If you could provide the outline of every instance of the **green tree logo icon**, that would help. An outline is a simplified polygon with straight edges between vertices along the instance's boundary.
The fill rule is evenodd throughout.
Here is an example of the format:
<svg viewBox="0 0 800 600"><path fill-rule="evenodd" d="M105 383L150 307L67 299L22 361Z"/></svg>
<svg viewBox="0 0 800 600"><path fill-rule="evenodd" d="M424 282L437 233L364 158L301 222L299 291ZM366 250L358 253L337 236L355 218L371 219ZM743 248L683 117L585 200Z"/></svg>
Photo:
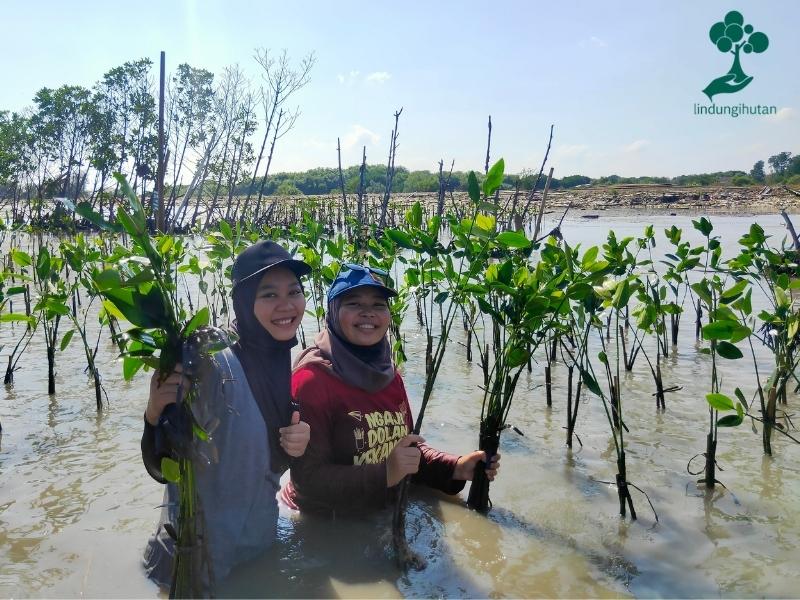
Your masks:
<svg viewBox="0 0 800 600"><path fill-rule="evenodd" d="M703 91L713 102L713 96L722 93L735 93L747 86L754 79L743 71L740 61L740 51L746 54L755 53L762 53L769 47L769 41L766 34L754 31L754 27L749 24L745 25L743 15L737 11L731 11L726 14L724 21L717 22L710 28L709 35L711 41L720 52L734 54L733 63L728 73L711 81Z"/></svg>

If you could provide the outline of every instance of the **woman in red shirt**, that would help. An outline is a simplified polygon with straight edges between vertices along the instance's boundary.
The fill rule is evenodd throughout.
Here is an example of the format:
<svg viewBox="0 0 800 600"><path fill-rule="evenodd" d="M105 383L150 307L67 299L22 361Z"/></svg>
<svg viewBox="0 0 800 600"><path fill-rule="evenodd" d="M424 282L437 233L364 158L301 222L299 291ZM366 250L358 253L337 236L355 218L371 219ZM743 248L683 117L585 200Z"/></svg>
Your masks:
<svg viewBox="0 0 800 600"><path fill-rule="evenodd" d="M413 475L413 480L451 494L457 494L472 477L476 466L487 457L482 450L458 457L427 446L421 436L410 434L413 429L410 407L402 378L392 361L390 345L386 335L390 324L389 298L397 294L377 277L374 270L356 265L345 265L329 289L326 327L296 361L292 377L292 396L299 404L303 420L311 426L311 438L305 455L293 462L290 479L281 496L288 505L305 511L351 513L384 507L393 496L393 491L406 475ZM498 453L488 465L487 474L491 481L496 476L500 457Z"/></svg>

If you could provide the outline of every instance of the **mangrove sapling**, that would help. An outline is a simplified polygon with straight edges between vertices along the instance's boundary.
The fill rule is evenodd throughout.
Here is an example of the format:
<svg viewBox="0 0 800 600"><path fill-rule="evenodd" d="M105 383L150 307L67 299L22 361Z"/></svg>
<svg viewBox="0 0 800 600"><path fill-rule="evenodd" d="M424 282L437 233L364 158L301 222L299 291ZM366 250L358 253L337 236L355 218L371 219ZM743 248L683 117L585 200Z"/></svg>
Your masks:
<svg viewBox="0 0 800 600"><path fill-rule="evenodd" d="M675 315L680 311L679 307L673 303L666 301L667 291L666 286L660 285L658 277L650 273L643 286L639 288L638 299L640 303L633 312L637 322L637 328L643 332L642 338L649 334L656 338L656 352L655 361L651 360L640 339L638 347L641 351L647 362L656 387L655 397L658 409L665 410L665 394L667 390L664 388L660 365L663 351L667 346L667 332L665 314ZM667 389L671 391L678 391L679 387L674 386Z"/></svg>
<svg viewBox="0 0 800 600"><path fill-rule="evenodd" d="M669 228L664 230L665 235L669 241L675 248L673 252L665 254L666 260L660 261L668 267L663 277L673 294L673 304L678 307L678 311L670 314L670 329L673 346L677 346L678 340L680 321L686 297L690 296L692 306L697 307L688 279L688 273L700 264L700 256L703 251L702 245L692 249L689 242L681 242L682 230L673 225Z"/></svg>
<svg viewBox="0 0 800 600"><path fill-rule="evenodd" d="M789 259L784 248L779 251L772 250L767 243L768 237L759 225L753 224L748 231L739 241L741 248L740 254L727 262L735 276L745 277L761 289L769 304L758 315L763 324L764 342L772 350L775 368L763 387L761 383L751 339L748 338L756 371L761 418L757 419L763 422L762 440L765 453L772 454L771 435L774 429L780 427L775 418L777 410L775 404L787 396L787 381L793 376L799 359L796 350L799 337L800 317L792 305L791 290L800 288L800 282L790 279L787 273L790 268L787 263ZM746 322L753 312L749 293L734 302L733 308L739 311L742 320Z"/></svg>
<svg viewBox="0 0 800 600"><path fill-rule="evenodd" d="M164 377L173 372L176 364L182 361L184 372L191 383L189 390L179 390L174 412L169 416L173 426L172 455L162 460L161 471L167 480L177 485L179 497L176 548L172 587L170 593L171 597L197 597L214 590L213 567L208 560L202 503L195 484L195 464L203 458L210 440L206 423L199 422L192 405L197 398L198 372L202 356L225 347L228 338L219 330L205 327L209 320L209 310L206 306L192 316L186 314L177 296L177 268L185 254L184 240L167 235L152 238L148 233L145 213L139 200L122 175L114 174L128 202L129 210L119 206L116 216L132 240L131 255L95 275L94 282L107 307L120 319L127 320L133 327L126 332L123 369L126 379L130 379L143 365L156 368Z"/></svg>
<svg viewBox="0 0 800 600"><path fill-rule="evenodd" d="M30 257L25 253L17 250L12 250L9 255L9 259L19 264L22 272L3 271L0 283L0 323L9 323L13 327L13 323L25 323L25 328L8 356L4 378L4 385L13 385L13 374L18 368L18 362L32 339L37 323L37 319L29 314L13 312L13 305L12 298L17 295L25 295L27 288L23 285L17 285L32 279L24 272L26 267L31 267ZM5 288L5 281L7 277L12 279L13 286ZM10 307L10 312L2 312L6 306Z"/></svg>
<svg viewBox="0 0 800 600"><path fill-rule="evenodd" d="M563 307L568 307L567 296L559 287L567 280L567 270L558 271L554 268L569 251L548 243L542 252L547 258L539 262L533 271L528 267L527 254L533 243L520 232L504 232L496 235L492 226L488 231L494 248L500 249L501 262L493 262L481 270L471 268L470 292L475 296L479 309L488 322L490 333L477 341L483 359L489 366L481 408L479 436L479 448L486 452L488 461L497 451L502 431L509 427L507 421L518 380L532 353L551 339L550 329ZM467 503L470 507L480 512L487 512L492 504L489 498L489 481L481 464L476 468ZM468 255L472 263L480 265L482 261Z"/></svg>
<svg viewBox="0 0 800 600"><path fill-rule="evenodd" d="M742 395L739 391L736 396L741 396L740 404L736 406L725 396L721 393L721 377L719 373L718 359L736 360L742 358L743 354L735 344L749 336L752 332L749 327L741 323L728 305L740 297L747 283L741 281L724 291L721 278L716 274L692 285L694 290L705 305L711 321L702 328L703 339L709 342L711 346L700 351L711 356L711 371L710 392L706 397L709 407L709 428L707 439L702 483L709 489L719 482L716 476L716 453L718 438L718 427L736 425L741 423L745 410ZM737 410L736 420L718 417L718 410Z"/></svg>
<svg viewBox="0 0 800 600"><path fill-rule="evenodd" d="M450 255L439 241L440 218L436 216L423 222L421 205L417 203L407 212L404 230L392 229L384 231L399 247L413 251L405 275L406 286L411 287L425 307L426 354L425 359L425 382L420 407L414 423L414 434L420 433L426 409L447 348L451 329L460 308L460 296L465 292L464 285L469 280L471 273L463 268L474 268L488 258L488 238L494 229L494 219L480 213L481 205L498 190L503 180L504 162L501 158L492 167L483 182L483 198L474 171L468 175L469 194L473 204L472 218L461 222L451 221L451 228L456 245L460 250L457 257L463 258L468 252L481 260L471 262L461 260L457 271ZM409 477L401 482L393 517L393 542L396 558L401 568L424 568L423 560L409 549L405 531L405 516L408 497ZM476 242L474 235L478 230L482 231L480 244ZM475 468L482 473L486 465L480 464ZM491 225L483 230L482 223Z"/></svg>
<svg viewBox="0 0 800 600"><path fill-rule="evenodd" d="M371 236L366 242L367 255L369 266L379 272L386 273L386 282L389 287L397 291L397 296L393 297L390 303L391 320L389 329L393 358L395 365L400 366L407 361L404 340L401 330L402 324L409 305L410 291L407 285L398 285L397 263L406 261L400 254L400 249L389 235L384 235L376 238ZM358 261L362 260L358 250L354 245L345 242L342 237L338 236L336 245L328 250L335 260L344 261L349 253L351 258Z"/></svg>
<svg viewBox="0 0 800 600"><path fill-rule="evenodd" d="M70 266L75 275L75 281L68 289L68 293L75 299L79 289L83 289L88 295L88 302L82 303L79 309L73 302L73 310L67 315L72 324L72 329L65 333L60 344L61 353L66 349L74 335L76 331L82 344L88 372L92 379L95 391L96 408L98 412L102 411L104 390L101 381L100 374L95 361L97 348L90 344L87 334L87 321L97 294L92 277L97 271L97 266L100 262L101 256L99 248L89 245L82 234L78 234L73 242L62 242L60 250L66 264Z"/></svg>
<svg viewBox="0 0 800 600"><path fill-rule="evenodd" d="M415 299L425 334L425 379L420 408L414 424L413 434L419 434L428 402L433 392L434 386L447 346L450 329L457 313L455 303L451 301L445 313L443 305L448 296L447 292L439 291L448 273L453 271L452 259L448 256L445 262L440 261L440 255L445 253L445 249L438 241L438 230L442 221L438 216L423 224L421 205L417 203L407 213L403 229L384 229L385 236L400 248L413 251L410 258L399 256L398 261L406 263L400 303L401 307L408 307L410 297ZM408 487L410 478L406 477L400 484L393 516L393 544L398 565L405 570L409 566L419 569L425 566L423 559L411 551L408 545L405 532L405 516L408 498ZM393 326L400 325L393 317Z"/></svg>
<svg viewBox="0 0 800 600"><path fill-rule="evenodd" d="M33 271L37 296L37 301L33 309L44 334L47 355L48 373L48 394L55 395L55 371L56 349L59 345L59 328L62 318L70 316L70 309L68 305L69 293L61 273L64 263L63 259L58 256L52 256L46 246L42 245L39 250ZM65 338L68 344L69 337Z"/></svg>
<svg viewBox="0 0 800 600"><path fill-rule="evenodd" d="M752 339L754 334L747 336L751 357L753 361L757 387L756 395L759 397L761 418L749 413L749 407L740 389L736 387L735 394L738 400L736 416L726 416L718 422L720 426L736 426L742 423L739 405L743 406L744 415L762 423L762 442L765 454L772 455L771 437L773 431L777 430L796 443L800 443L800 441L787 433L781 424L776 422L776 406L777 388L768 380L766 388L762 384ZM752 288L748 288L746 293L742 295L731 304L732 308L738 312L742 323L750 328L748 324L753 322L752 313ZM724 404L730 408L733 403L726 400ZM768 394L768 400L764 398L765 388ZM739 284L746 281L742 280Z"/></svg>
<svg viewBox="0 0 800 600"><path fill-rule="evenodd" d="M597 304L614 311L615 319L615 369L611 371L609 358L605 352L601 352L598 357L604 365L607 377L614 379L609 382L609 388L616 397L612 405L616 407L618 419L621 427L614 427L614 416L595 377L591 361L587 362L587 369L582 375L588 389L601 398L611 430L617 458L616 488L618 492L620 516L625 517L628 508L634 521L637 517L629 487L643 491L628 480L624 436L627 429L624 425L623 407L619 382L620 366L620 328L619 317L620 309L626 305L641 283L637 278L630 276L615 282L613 286L606 285L593 287L599 298L592 304L587 304L587 310L597 310ZM646 494L645 495L651 507L655 511Z"/></svg>
<svg viewBox="0 0 800 600"><path fill-rule="evenodd" d="M322 331L322 325L325 317L324 296L326 287L326 279L329 283L336 275L335 270L327 280L323 272L323 266L326 262L327 249L329 242L325 234L325 229L322 223L312 218L308 211L303 211L302 220L298 223L292 225L289 235L290 239L299 244L299 251L304 260L311 268L309 291L312 309L305 311L315 317L318 331ZM332 266L328 265L329 271Z"/></svg>
<svg viewBox="0 0 800 600"><path fill-rule="evenodd" d="M735 392L740 401L735 405L731 399L720 392L722 382L716 361L721 358L736 360L744 356L735 343L749 336L752 332L737 319L726 305L740 296L746 282L741 281L723 292L720 278L716 275L709 279L705 278L696 284L695 290L708 309L710 321L702 330L703 339L710 342L710 347L705 349L711 357L711 392L705 396L709 407L709 428L705 456L704 477L698 483L704 484L707 489L713 489L716 483L721 483L716 477L716 453L718 438L718 427L738 426L743 420L745 412L744 396L738 387ZM736 410L737 414L719 418L718 411Z"/></svg>
<svg viewBox="0 0 800 600"><path fill-rule="evenodd" d="M204 250L208 260L208 267L207 271L211 273L211 281L210 302L212 325L217 327L219 318L224 315L227 323L231 312L228 301L231 291L230 264L234 257L246 247L246 239L241 223L237 222L233 228L225 221L219 221L219 231L209 233L205 239L206 244Z"/></svg>
<svg viewBox="0 0 800 600"><path fill-rule="evenodd" d="M690 468L693 457L687 466L687 471L691 474L705 474L700 481L709 489L713 488L718 481L716 477L717 420L718 413L713 400L718 397L720 390L720 378L717 367L718 348L722 347L722 352L729 352L733 357L737 352L741 357L741 353L730 341L734 331L741 326L733 313L727 308L718 315L716 311L723 288L723 281L717 273L709 274L709 267L715 271L720 265L721 248L717 237L712 237L713 226L707 218L703 217L697 221L693 221L693 226L707 239L704 248L704 277L690 286L702 302L710 321L701 331L703 339L710 341L710 348L702 348L700 352L711 356L711 373L710 392L707 396L709 415L709 429L706 438L705 464L703 470L693 473ZM747 329L738 339L743 339L750 333Z"/></svg>
<svg viewBox="0 0 800 600"><path fill-rule="evenodd" d="M571 450L573 446L573 437L577 439L580 445L583 445L579 437L575 432L575 428L581 396L582 382L581 373L586 370L585 362L587 354L588 338L592 325L582 304L577 302L572 308L569 315L569 327L572 333L571 337L576 341L574 348L569 348L562 344L562 355L566 354L563 360L567 367L567 407L566 414L567 418L566 429L567 433L566 444ZM575 387L575 394L573 400L573 380L577 370L577 383Z"/></svg>

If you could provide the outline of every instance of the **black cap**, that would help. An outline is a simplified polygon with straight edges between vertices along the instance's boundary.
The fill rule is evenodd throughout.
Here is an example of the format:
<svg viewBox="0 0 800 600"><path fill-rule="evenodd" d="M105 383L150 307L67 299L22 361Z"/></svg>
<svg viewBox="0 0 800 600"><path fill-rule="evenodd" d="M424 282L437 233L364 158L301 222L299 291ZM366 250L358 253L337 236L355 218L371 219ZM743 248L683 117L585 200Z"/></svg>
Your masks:
<svg viewBox="0 0 800 600"><path fill-rule="evenodd" d="M289 269L299 278L311 272L311 267L303 261L294 259L282 246L272 241L260 241L247 248L238 255L234 262L231 274L234 288L244 281L261 274L274 267L280 266Z"/></svg>

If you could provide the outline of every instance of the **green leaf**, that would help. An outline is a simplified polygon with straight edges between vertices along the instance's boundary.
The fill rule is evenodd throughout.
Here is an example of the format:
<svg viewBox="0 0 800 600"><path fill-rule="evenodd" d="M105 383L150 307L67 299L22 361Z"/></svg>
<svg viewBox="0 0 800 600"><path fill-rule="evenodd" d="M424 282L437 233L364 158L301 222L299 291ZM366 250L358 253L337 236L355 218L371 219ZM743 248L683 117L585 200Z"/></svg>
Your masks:
<svg viewBox="0 0 800 600"><path fill-rule="evenodd" d="M737 387L734 392L736 396L740 403L741 404L746 404L746 402L745 398L741 389Z"/></svg>
<svg viewBox="0 0 800 600"><path fill-rule="evenodd" d="M418 229L422 226L422 209L421 205L418 200L406 213L405 218L407 223L411 226Z"/></svg>
<svg viewBox="0 0 800 600"><path fill-rule="evenodd" d="M737 324L730 336L729 341L733 344L737 343L751 335L752 331L749 327L745 326L746 325Z"/></svg>
<svg viewBox="0 0 800 600"><path fill-rule="evenodd" d="M743 416L738 414L733 415L726 415L722 417L717 420L717 426L722 427L734 427L740 425L743 421Z"/></svg>
<svg viewBox="0 0 800 600"><path fill-rule="evenodd" d="M69 344L75 332L74 328L66 332L62 338L60 345L60 351L64 351Z"/></svg>
<svg viewBox="0 0 800 600"><path fill-rule="evenodd" d="M108 300L104 299L102 302L102 306L108 314L119 320L126 320L124 315L119 310L114 303Z"/></svg>
<svg viewBox="0 0 800 600"><path fill-rule="evenodd" d="M583 382L590 391L596 395L602 397L602 392L597 382L591 374L585 369L579 366L581 373L581 377Z"/></svg>
<svg viewBox="0 0 800 600"><path fill-rule="evenodd" d="M166 235L161 236L158 242L158 249L161 254L166 254L173 247L175 240L172 236Z"/></svg>
<svg viewBox="0 0 800 600"><path fill-rule="evenodd" d="M44 281L50 277L51 261L50 254L47 248L42 246L38 255L35 268L37 276L40 281Z"/></svg>
<svg viewBox="0 0 800 600"><path fill-rule="evenodd" d="M707 403L714 409L720 411L734 410L735 406L732 400L727 395L717 393L706 394Z"/></svg>
<svg viewBox="0 0 800 600"><path fill-rule="evenodd" d="M691 221L695 229L701 232L703 236L708 237L713 229L713 226L709 220L705 217L701 217L699 221Z"/></svg>
<svg viewBox="0 0 800 600"><path fill-rule="evenodd" d="M520 249L525 249L530 247L531 243L522 232L518 232L507 231L497 235L496 239L498 243L506 247Z"/></svg>
<svg viewBox="0 0 800 600"><path fill-rule="evenodd" d="M161 472L163 477L168 481L174 483L178 483L180 480L180 470L178 462L168 457L163 457L161 461Z"/></svg>
<svg viewBox="0 0 800 600"><path fill-rule="evenodd" d="M32 328L35 323L35 318L21 313L7 313L0 315L0 322L27 322Z"/></svg>
<svg viewBox="0 0 800 600"><path fill-rule="evenodd" d="M194 435L196 438L206 442L210 439L206 431L196 423L192 423L192 428Z"/></svg>
<svg viewBox="0 0 800 600"><path fill-rule="evenodd" d="M599 252L599 248L597 246L593 246L587 250L583 257L581 261L581 268L587 271L596 260Z"/></svg>
<svg viewBox="0 0 800 600"><path fill-rule="evenodd" d="M703 281L693 284L690 287L700 298L708 306L712 306L712 300L710 292L707 281L703 280Z"/></svg>
<svg viewBox="0 0 800 600"><path fill-rule="evenodd" d="M412 250L416 249L412 238L406 233L397 229L389 229L384 231L387 237L400 247Z"/></svg>
<svg viewBox="0 0 800 600"><path fill-rule="evenodd" d="M492 196L502 183L504 174L504 159L501 158L490 168L483 182L483 192L486 197Z"/></svg>
<svg viewBox="0 0 800 600"><path fill-rule="evenodd" d="M468 179L468 193L470 198L473 203L477 205L481 202L481 196L480 189L477 178L473 170L469 172Z"/></svg>
<svg viewBox="0 0 800 600"><path fill-rule="evenodd" d="M608 364L608 360L607 355L605 352L602 351L598 353L598 358L602 364Z"/></svg>
<svg viewBox="0 0 800 600"><path fill-rule="evenodd" d="M125 380L128 381L132 380L134 376L146 363L140 358L137 357L123 356L123 375Z"/></svg>
<svg viewBox="0 0 800 600"><path fill-rule="evenodd" d="M512 369L526 364L528 360L529 354L524 348L518 347L513 347L508 353L508 357L507 362L508 366Z"/></svg>
<svg viewBox="0 0 800 600"><path fill-rule="evenodd" d="M75 207L75 212L80 216L96 226L102 230L118 232L120 230L119 226L113 224L106 220L98 213L93 210L91 204L87 202L81 202Z"/></svg>
<svg viewBox="0 0 800 600"><path fill-rule="evenodd" d="M63 316L67 316L70 311L69 307L62 301L53 297L51 297L46 300L44 304L44 308L50 313L57 314Z"/></svg>
<svg viewBox="0 0 800 600"><path fill-rule="evenodd" d="M737 299L744 291L748 284L747 280L741 280L728 289L723 292L720 297L720 301L726 304L730 303Z"/></svg>
<svg viewBox="0 0 800 600"><path fill-rule="evenodd" d="M137 239L144 235L144 228L139 228L136 222L126 210L121 205L117 210L117 218L127 233Z"/></svg>
<svg viewBox="0 0 800 600"><path fill-rule="evenodd" d="M133 235L141 236L146 233L146 217L140 200L137 194L130 186L125 176L116 172L113 175L120 186L121 191L128 201L131 211L129 216L137 234L129 230L127 231Z"/></svg>
<svg viewBox="0 0 800 600"><path fill-rule="evenodd" d="M715 321L703 326L702 331L703 339L708 340L728 340L733 332L739 324L732 321Z"/></svg>
<svg viewBox="0 0 800 600"><path fill-rule="evenodd" d="M29 254L23 251L14 248L11 252L11 257L14 262L19 266L24 267L32 265L32 260Z"/></svg>
<svg viewBox="0 0 800 600"><path fill-rule="evenodd" d="M743 357L741 350L734 345L726 341L719 341L716 345L717 354L724 358L733 360L734 359L738 359Z"/></svg>
<svg viewBox="0 0 800 600"><path fill-rule="evenodd" d="M232 231L230 225L224 220L219 222L219 229L222 234L227 240L231 240L233 236Z"/></svg>
<svg viewBox="0 0 800 600"><path fill-rule="evenodd" d="M493 232L495 228L496 220L494 216L480 213L476 215L475 223L476 227L483 230L487 232Z"/></svg>
<svg viewBox="0 0 800 600"><path fill-rule="evenodd" d="M183 337L185 338L191 335L195 330L208 324L210 319L210 313L208 307L205 306L197 312L187 324L184 330Z"/></svg>

